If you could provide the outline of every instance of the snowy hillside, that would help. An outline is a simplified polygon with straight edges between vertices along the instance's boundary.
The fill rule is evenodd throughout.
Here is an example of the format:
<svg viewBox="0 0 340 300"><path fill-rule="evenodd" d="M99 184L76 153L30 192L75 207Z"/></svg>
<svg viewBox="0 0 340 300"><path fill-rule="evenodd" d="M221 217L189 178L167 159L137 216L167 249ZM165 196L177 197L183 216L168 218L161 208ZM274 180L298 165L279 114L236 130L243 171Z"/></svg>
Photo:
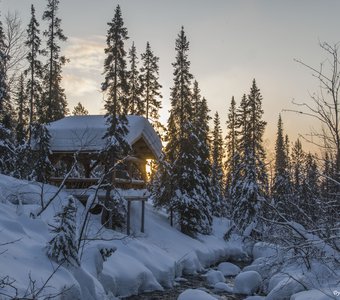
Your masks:
<svg viewBox="0 0 340 300"><path fill-rule="evenodd" d="M223 241L222 236L227 225L227 221L217 220L214 224L214 235L208 236L201 236L196 240L182 234L175 229L170 227L165 215L155 211L150 204L146 204L146 212L145 235L139 232L139 202L131 206L134 215L132 224L133 234L130 238L121 233L101 228L99 217L93 215L87 236L89 240L81 251L81 267L75 267L59 266L48 258L46 254L46 246L52 237L48 225L53 223L53 217L61 208L62 202L66 200L68 195L62 191L53 203L40 217L32 218L29 214L37 212L42 194L45 201L54 194L57 188L45 185L42 193L39 185L13 179L0 174L0 254L0 278L9 284L0 292L11 297L35 294L39 296L54 295L64 292L68 299L104 299L110 295L125 296L142 292L172 287L175 278L184 273L195 273L229 255L238 255L243 251L236 244L229 245ZM103 248L107 249L114 248L118 249L104 261L99 251ZM82 222L84 207L78 202L78 210L77 217L78 225ZM96 240L100 236L101 240Z"/></svg>

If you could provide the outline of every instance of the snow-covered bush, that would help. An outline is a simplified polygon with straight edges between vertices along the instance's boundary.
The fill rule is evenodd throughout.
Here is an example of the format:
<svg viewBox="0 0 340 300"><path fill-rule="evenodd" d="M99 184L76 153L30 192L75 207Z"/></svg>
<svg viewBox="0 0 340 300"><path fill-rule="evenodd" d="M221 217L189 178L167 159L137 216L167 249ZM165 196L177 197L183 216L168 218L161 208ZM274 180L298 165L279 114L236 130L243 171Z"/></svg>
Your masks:
<svg viewBox="0 0 340 300"><path fill-rule="evenodd" d="M53 227L52 228L51 232L55 234L48 244L47 251L47 255L52 259L61 264L66 262L71 265L79 265L78 252L77 244L76 223L76 209L74 199L71 195L68 199L68 204L64 206L62 212L56 213L55 220L57 224L56 226L49 225Z"/></svg>

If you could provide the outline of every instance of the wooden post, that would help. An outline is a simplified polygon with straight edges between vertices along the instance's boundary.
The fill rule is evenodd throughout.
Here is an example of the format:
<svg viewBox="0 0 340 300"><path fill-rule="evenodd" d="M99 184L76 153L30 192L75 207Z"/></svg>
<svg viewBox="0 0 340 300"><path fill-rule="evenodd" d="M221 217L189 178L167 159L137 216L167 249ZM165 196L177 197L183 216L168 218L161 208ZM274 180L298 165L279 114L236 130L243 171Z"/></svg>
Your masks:
<svg viewBox="0 0 340 300"><path fill-rule="evenodd" d="M170 224L172 228L173 226L173 210L174 209L170 208Z"/></svg>
<svg viewBox="0 0 340 300"><path fill-rule="evenodd" d="M130 217L131 205L131 201L128 200L127 206L128 204L127 213L127 235L130 235Z"/></svg>
<svg viewBox="0 0 340 300"><path fill-rule="evenodd" d="M144 228L145 212L145 200L142 200L142 208L141 223L141 232L144 233Z"/></svg>

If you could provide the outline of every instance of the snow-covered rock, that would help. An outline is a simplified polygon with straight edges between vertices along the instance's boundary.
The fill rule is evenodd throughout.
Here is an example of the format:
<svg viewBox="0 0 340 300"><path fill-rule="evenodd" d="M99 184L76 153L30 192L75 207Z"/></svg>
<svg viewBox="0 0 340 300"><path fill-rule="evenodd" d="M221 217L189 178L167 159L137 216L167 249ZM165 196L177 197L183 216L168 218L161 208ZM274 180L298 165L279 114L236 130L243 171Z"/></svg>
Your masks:
<svg viewBox="0 0 340 300"><path fill-rule="evenodd" d="M223 262L218 265L218 270L221 271L224 276L235 276L241 272L241 269L236 265L229 262Z"/></svg>
<svg viewBox="0 0 340 300"><path fill-rule="evenodd" d="M281 250L279 246L271 244L264 242L258 242L254 245L252 253L253 257L254 260L261 257L273 257L273 258L277 256L281 253Z"/></svg>
<svg viewBox="0 0 340 300"><path fill-rule="evenodd" d="M295 294L290 297L290 300L325 300L338 299L335 297L334 290L333 293L328 294L322 291L313 289L314 290L303 291ZM338 296L340 299L340 292Z"/></svg>
<svg viewBox="0 0 340 300"><path fill-rule="evenodd" d="M228 245L228 259L234 261L244 261L248 259L249 258L247 252L245 251L243 243L238 241L232 241L227 243Z"/></svg>
<svg viewBox="0 0 340 300"><path fill-rule="evenodd" d="M258 272L254 271L244 271L246 272L242 272L236 276L235 280L234 291L236 293L248 295L251 295L255 293L261 286L262 282L262 278L260 274Z"/></svg>
<svg viewBox="0 0 340 300"><path fill-rule="evenodd" d="M186 290L180 294L177 300L215 300L217 299L204 291L197 289L188 289Z"/></svg>
<svg viewBox="0 0 340 300"><path fill-rule="evenodd" d="M291 296L292 295L301 291L305 290L305 288L303 284L304 280L303 276L299 275L294 276L294 277L286 275L282 277L280 281L280 274L276 274L271 280L269 284L270 288L270 291L266 298L266 300L284 300L288 299L289 300ZM275 282L277 284L274 286Z"/></svg>
<svg viewBox="0 0 340 300"><path fill-rule="evenodd" d="M214 290L217 292L225 292L232 293L233 291L233 287L226 283L222 282L219 282L214 285Z"/></svg>
<svg viewBox="0 0 340 300"><path fill-rule="evenodd" d="M245 299L246 300L264 300L267 298L263 296L250 296Z"/></svg>
<svg viewBox="0 0 340 300"><path fill-rule="evenodd" d="M213 286L214 285L219 282L225 282L225 279L221 271L211 270L209 270L206 274L202 275L206 280L208 284Z"/></svg>
<svg viewBox="0 0 340 300"><path fill-rule="evenodd" d="M271 275L271 271L273 267L274 264L276 264L276 262L274 259L266 257L260 257L258 258L252 262L252 264L247 266L243 268L243 271L255 271L259 273L264 280L266 277Z"/></svg>

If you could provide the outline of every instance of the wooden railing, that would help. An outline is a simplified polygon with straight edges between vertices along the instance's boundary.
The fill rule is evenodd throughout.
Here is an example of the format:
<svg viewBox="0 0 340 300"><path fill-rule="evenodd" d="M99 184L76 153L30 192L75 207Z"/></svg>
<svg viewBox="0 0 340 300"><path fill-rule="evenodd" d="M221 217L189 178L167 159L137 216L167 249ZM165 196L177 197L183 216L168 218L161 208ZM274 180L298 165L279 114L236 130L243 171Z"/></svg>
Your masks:
<svg viewBox="0 0 340 300"><path fill-rule="evenodd" d="M94 186L98 184L99 180L99 178L68 178L65 183L65 188L70 189L86 189L92 186ZM125 189L132 189L130 188L138 189L142 189L146 187L146 182L143 180L131 179L119 178L115 178L113 183L115 187ZM60 177L50 177L49 181L52 185L61 186L59 185L63 182L64 178Z"/></svg>

